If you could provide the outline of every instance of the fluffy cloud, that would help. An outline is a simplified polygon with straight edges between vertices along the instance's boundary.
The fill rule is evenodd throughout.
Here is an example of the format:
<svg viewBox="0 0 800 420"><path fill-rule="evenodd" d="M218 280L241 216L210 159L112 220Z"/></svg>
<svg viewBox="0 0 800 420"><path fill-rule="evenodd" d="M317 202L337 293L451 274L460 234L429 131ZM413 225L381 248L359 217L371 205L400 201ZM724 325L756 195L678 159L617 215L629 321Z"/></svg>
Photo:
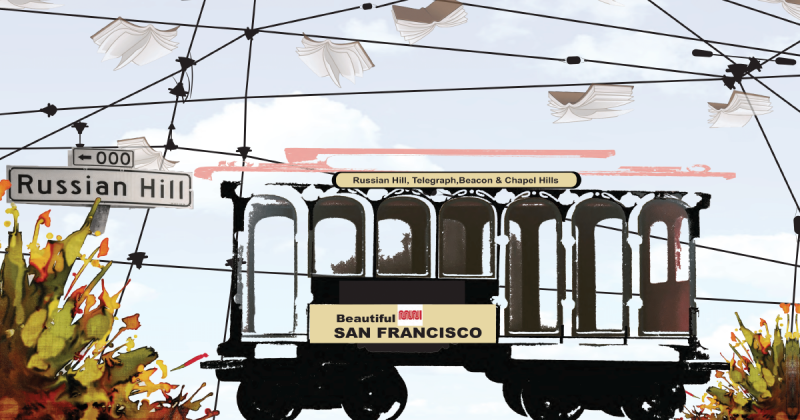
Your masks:
<svg viewBox="0 0 800 420"><path fill-rule="evenodd" d="M404 43L404 40L398 31L394 28L392 20L384 18L379 20L365 21L353 18L348 20L340 29L343 31L345 37L351 38L400 43ZM406 52L410 49L390 45L370 44L362 44L368 54L373 53L383 53L387 52L394 53L399 53ZM338 43L343 41L334 41Z"/></svg>
<svg viewBox="0 0 800 420"><path fill-rule="evenodd" d="M298 147L368 148L391 147L380 143L380 127L367 115L342 103L319 97L277 99L267 102L252 102L248 104L248 117L247 142L253 156L286 162L285 148ZM198 123L189 133L179 132L172 133L176 144L184 147L234 153L242 143L243 133L244 103L233 103L225 106L220 113ZM332 166L345 168L399 170L440 170L425 157L370 157L336 157L329 160ZM229 172L214 175L214 182L197 179L195 185L195 208L206 210L228 210L229 205L219 200L218 182L223 179L239 180L239 173ZM180 161L173 170L189 172L204 166L216 166L222 161L237 161L236 157L180 150L168 153L167 158ZM249 172L245 178L259 184L276 180L300 182L307 180L318 183L330 182L330 176L317 174L268 175ZM121 138L145 136L153 143L168 136L164 129L143 129L126 132ZM402 144L395 148L406 148ZM256 185L251 182L245 185Z"/></svg>

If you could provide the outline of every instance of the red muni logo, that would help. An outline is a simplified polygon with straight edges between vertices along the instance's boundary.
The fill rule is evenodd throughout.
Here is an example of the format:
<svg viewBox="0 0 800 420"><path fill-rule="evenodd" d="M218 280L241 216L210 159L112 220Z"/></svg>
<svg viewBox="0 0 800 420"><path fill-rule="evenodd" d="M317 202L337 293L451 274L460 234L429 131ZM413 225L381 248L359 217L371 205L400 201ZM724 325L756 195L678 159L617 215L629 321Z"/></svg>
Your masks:
<svg viewBox="0 0 800 420"><path fill-rule="evenodd" d="M397 316L398 321L397 322L398 326L423 326L423 305L398 305Z"/></svg>

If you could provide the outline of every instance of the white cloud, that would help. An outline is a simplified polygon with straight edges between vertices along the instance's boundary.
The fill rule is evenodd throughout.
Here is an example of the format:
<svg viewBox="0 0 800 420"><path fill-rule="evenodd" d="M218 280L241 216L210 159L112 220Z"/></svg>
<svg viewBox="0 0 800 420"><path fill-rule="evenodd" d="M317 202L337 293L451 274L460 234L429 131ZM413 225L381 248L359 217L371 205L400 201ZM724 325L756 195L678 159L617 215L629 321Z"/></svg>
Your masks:
<svg viewBox="0 0 800 420"><path fill-rule="evenodd" d="M346 37L351 38L400 43L405 43L401 35L393 26L391 19L383 19L368 21L366 22L359 19L351 18L340 27ZM369 55L370 53L399 52L403 52L409 49L395 46L369 43L361 44Z"/></svg>
<svg viewBox="0 0 800 420"><path fill-rule="evenodd" d="M756 299L767 299L772 291L790 291L793 271L791 266L759 261L738 256L697 248L697 260L698 296L718 295L721 293L705 294L713 290L729 290L725 297L733 297L742 286L756 286L759 290L752 297ZM772 235L732 235L701 237L696 243L713 247L790 263L794 262L796 242L795 236L787 233Z"/></svg>
<svg viewBox="0 0 800 420"><path fill-rule="evenodd" d="M481 28L477 35L489 42L512 41L516 38L527 37L531 32L528 25L530 17L523 16L505 13L497 13L491 20L489 24Z"/></svg>
<svg viewBox="0 0 800 420"><path fill-rule="evenodd" d="M285 148L294 147L370 148L387 147L380 144L380 127L367 115L342 103L320 97L286 98L262 103L252 102L248 104L248 146L252 148L251 155L286 162ZM198 123L189 133L175 132L173 137L177 146L233 153L242 144L244 103L233 103L225 106L220 113ZM329 163L334 167L364 169L405 170L440 170L428 158L408 156L375 156L368 159L344 156L332 158ZM229 211L229 203L219 199L219 180L224 179L239 180L239 173L227 172L214 175L214 182L196 178L195 191L196 209ZM236 157L179 150L168 153L167 158L180 162L174 167L175 171L192 172L199 167L216 166L222 161L239 161ZM166 138L167 132L153 128L125 132L121 138L144 136L151 140ZM291 174L287 181L301 182L304 178L329 181L330 177L326 175ZM252 180L276 179L276 175L267 175L250 172L245 177Z"/></svg>

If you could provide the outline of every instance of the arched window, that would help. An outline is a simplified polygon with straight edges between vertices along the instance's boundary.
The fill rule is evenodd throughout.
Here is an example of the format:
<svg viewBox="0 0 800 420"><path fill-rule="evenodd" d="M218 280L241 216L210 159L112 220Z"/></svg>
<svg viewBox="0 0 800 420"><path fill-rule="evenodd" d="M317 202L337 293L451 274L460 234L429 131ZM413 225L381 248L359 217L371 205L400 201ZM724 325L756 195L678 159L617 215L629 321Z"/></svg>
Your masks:
<svg viewBox="0 0 800 420"><path fill-rule="evenodd" d="M505 232L509 239L506 256L506 296L508 303L508 309L506 313L506 324L509 332L535 332L556 331L561 322L560 299L564 289L563 265L564 251L561 241L561 218L557 207L547 200L539 198L530 198L513 203L508 207L505 220Z"/></svg>
<svg viewBox="0 0 800 420"><path fill-rule="evenodd" d="M575 295L577 314L577 331L582 332L604 331L622 332L628 320L627 309L625 305L630 293L630 269L626 261L630 261L630 251L627 245L627 225L622 207L615 202L598 198L591 198L578 204L573 215L573 232L576 239L577 257L576 290ZM611 292L611 295L597 292Z"/></svg>
<svg viewBox="0 0 800 420"><path fill-rule="evenodd" d="M639 226L642 231L642 242L640 252L640 292L643 305L641 313L640 328L642 333L648 332L689 333L690 283L690 246L681 243L691 241L688 236L689 220L684 205L674 199L656 199L644 205L639 217Z"/></svg>
<svg viewBox="0 0 800 420"><path fill-rule="evenodd" d="M494 275L494 209L485 200L469 197L450 200L443 204L440 210L439 221L440 243L439 263L441 276L463 276L488 277Z"/></svg>
<svg viewBox="0 0 800 420"><path fill-rule="evenodd" d="M365 236L364 225L364 210L360 203L348 197L335 196L322 198L315 203L313 210L313 239L311 263L313 268L313 274L334 275L364 275Z"/></svg>
<svg viewBox="0 0 800 420"><path fill-rule="evenodd" d="M294 332L294 321L296 293L297 252L295 240L297 218L295 209L287 200L274 196L266 196L253 199L250 204L250 211L247 216L248 224L247 259L247 286L244 332L259 334L290 333Z"/></svg>
<svg viewBox="0 0 800 420"><path fill-rule="evenodd" d="M430 276L430 234L431 212L425 203L415 198L407 197L396 197L384 201L380 206L377 213L378 224L377 265L378 275L401 275L399 274L426 276Z"/></svg>

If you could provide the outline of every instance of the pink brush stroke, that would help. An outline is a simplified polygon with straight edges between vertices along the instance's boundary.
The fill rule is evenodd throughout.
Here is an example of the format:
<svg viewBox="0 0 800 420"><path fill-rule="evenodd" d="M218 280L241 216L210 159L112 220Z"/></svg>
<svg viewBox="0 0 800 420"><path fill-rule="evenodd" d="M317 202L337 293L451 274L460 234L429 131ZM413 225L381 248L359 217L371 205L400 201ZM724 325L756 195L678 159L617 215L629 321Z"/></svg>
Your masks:
<svg viewBox="0 0 800 420"><path fill-rule="evenodd" d="M707 165L702 165L698 164L685 169L680 167L657 167L635 166L621 166L618 171L592 171L580 172L580 176L650 176L673 177L719 177L728 180L735 178L736 174L732 172L711 172L711 168ZM699 170L694 168L700 168Z"/></svg>
<svg viewBox="0 0 800 420"><path fill-rule="evenodd" d="M329 158L335 156L353 156L374 155L397 156L464 156L487 157L522 157L545 158L607 158L615 155L615 150L514 150L492 149L392 149L384 148L380 149L360 148L285 148L288 164L259 163L256 167L251 162L242 167L240 162L228 162L222 161L216 166L200 167L196 169L194 175L199 178L211 180L214 172L337 172L354 171L367 172L376 170L334 168L326 164Z"/></svg>
<svg viewBox="0 0 800 420"><path fill-rule="evenodd" d="M337 155L354 155L435 156L448 156L507 157L578 158L607 158L615 155L615 150L514 150L492 149L394 149L384 148L380 149L358 148L286 148L285 153L289 163L306 162L317 162L326 161L329 157ZM321 156L326 156L322 160Z"/></svg>

